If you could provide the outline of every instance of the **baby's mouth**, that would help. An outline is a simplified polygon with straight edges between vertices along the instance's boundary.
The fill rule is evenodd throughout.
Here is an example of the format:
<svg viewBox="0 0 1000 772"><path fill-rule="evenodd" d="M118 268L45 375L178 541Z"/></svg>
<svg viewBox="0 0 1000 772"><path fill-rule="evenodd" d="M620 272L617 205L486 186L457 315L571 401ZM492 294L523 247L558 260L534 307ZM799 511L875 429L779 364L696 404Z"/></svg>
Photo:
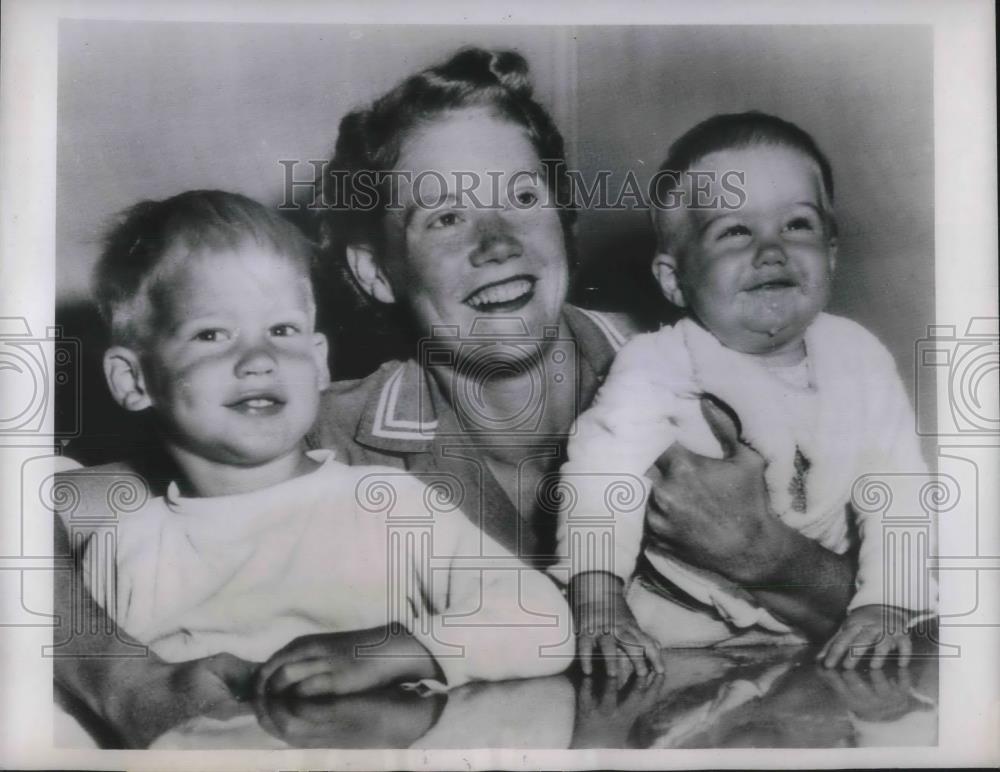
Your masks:
<svg viewBox="0 0 1000 772"><path fill-rule="evenodd" d="M521 275L480 287L464 299L463 303L480 312L487 313L504 312L517 310L527 304L533 298L536 279L530 276Z"/></svg>
<svg viewBox="0 0 1000 772"><path fill-rule="evenodd" d="M745 291L749 292L781 290L795 288L799 286L797 282L790 278L778 278L757 282L747 287Z"/></svg>

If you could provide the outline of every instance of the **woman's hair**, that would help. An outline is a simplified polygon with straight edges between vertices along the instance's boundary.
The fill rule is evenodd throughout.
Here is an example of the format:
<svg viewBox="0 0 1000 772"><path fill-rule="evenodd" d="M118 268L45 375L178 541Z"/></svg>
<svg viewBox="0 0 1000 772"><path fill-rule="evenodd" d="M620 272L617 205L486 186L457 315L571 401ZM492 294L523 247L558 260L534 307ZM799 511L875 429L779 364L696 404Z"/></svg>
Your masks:
<svg viewBox="0 0 1000 772"><path fill-rule="evenodd" d="M361 355L374 361L405 354L406 335L401 332L407 325L400 309L377 303L362 290L347 267L345 251L348 244L365 244L382 257L382 222L392 195L390 180L373 185L379 174L395 170L403 144L411 134L449 112L465 108L484 108L524 129L543 165L563 226L571 266L574 256L571 228L577 214L572 201L562 201L557 193L569 191L563 138L548 112L534 97L527 61L517 52L463 48L443 62L408 77L369 106L349 113L341 120L335 150L323 176L322 206L317 219L317 237L324 256L321 280L325 299L335 295L336 306L354 310L374 337L405 342L398 344L368 346ZM359 366L356 375L371 367ZM437 170L445 174L455 170Z"/></svg>
<svg viewBox="0 0 1000 772"><path fill-rule="evenodd" d="M534 99L527 61L517 52L467 48L459 51L445 62L412 75L366 108L350 112L341 121L334 154L324 173L322 201L327 205L337 202L328 212L331 237L345 244L362 243L378 248L380 240L381 223L389 197L389 184L375 185L374 196L370 181L380 173L394 170L398 161L402 145L410 134L450 111L479 107L491 110L499 117L524 128L540 159L549 162L557 179L546 180L553 190L568 190L563 137L544 107ZM575 209L568 203L559 210L565 227L575 220ZM365 206L352 206L362 200ZM437 170L446 174L451 170Z"/></svg>
<svg viewBox="0 0 1000 772"><path fill-rule="evenodd" d="M159 201L142 201L123 211L105 236L104 247L95 271L95 288L98 310L109 329L113 341L131 345L138 344L148 320L149 295L166 268L167 256L180 247L187 254L205 251L223 251L239 249L248 242L255 243L300 264L304 272L310 273L314 258L314 246L297 227L274 211L243 195L217 190L193 190Z"/></svg>

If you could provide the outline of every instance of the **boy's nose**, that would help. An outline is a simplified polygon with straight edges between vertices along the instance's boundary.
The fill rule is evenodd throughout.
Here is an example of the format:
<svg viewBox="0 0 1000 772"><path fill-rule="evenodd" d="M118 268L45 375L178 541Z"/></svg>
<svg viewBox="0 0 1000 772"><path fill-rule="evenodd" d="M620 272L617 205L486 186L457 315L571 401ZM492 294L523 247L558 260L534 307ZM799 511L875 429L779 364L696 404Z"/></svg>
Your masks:
<svg viewBox="0 0 1000 772"><path fill-rule="evenodd" d="M265 375L274 371L276 367L276 360L265 345L258 345L249 348L242 353L236 364L236 372L239 377L245 377L255 375Z"/></svg>
<svg viewBox="0 0 1000 772"><path fill-rule="evenodd" d="M512 226L502 212L488 212L477 219L476 228L478 240L470 258L472 263L477 266L492 262L502 263L509 259L518 257L523 254L523 246L518 238L514 235Z"/></svg>

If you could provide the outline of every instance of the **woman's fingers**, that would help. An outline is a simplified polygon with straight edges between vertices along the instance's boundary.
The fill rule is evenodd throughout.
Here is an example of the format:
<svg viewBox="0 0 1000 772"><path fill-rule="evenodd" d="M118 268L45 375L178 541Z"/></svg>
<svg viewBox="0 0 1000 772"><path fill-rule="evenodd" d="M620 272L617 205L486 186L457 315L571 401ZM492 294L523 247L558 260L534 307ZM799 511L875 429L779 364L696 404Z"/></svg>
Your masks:
<svg viewBox="0 0 1000 772"><path fill-rule="evenodd" d="M721 408L715 400L704 395L701 399L701 407L702 413L711 430L721 447L725 458L732 458L743 446L740 440L739 430L732 417Z"/></svg>

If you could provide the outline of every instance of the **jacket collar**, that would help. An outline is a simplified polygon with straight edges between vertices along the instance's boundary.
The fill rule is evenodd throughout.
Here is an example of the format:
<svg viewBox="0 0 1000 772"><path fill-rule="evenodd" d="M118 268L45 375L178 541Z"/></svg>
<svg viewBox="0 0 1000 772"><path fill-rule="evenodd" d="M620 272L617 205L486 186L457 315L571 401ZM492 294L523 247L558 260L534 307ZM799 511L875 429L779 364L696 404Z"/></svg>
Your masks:
<svg viewBox="0 0 1000 772"><path fill-rule="evenodd" d="M450 427L451 411L432 376L413 359L386 363L371 376L373 382L354 437L360 444L384 451L399 453L430 452L441 420ZM563 309L563 317L576 342L581 361L581 394L591 392L607 372L617 352L627 340L627 336L618 329L607 315L566 304Z"/></svg>

